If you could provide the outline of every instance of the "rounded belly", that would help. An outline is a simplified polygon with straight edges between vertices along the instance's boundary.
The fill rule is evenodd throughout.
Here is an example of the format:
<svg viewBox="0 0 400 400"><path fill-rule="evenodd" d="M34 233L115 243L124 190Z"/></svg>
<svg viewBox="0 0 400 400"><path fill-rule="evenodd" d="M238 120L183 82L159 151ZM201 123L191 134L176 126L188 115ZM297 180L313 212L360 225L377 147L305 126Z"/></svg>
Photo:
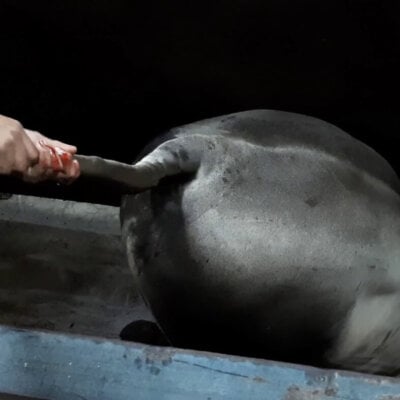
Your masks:
<svg viewBox="0 0 400 400"><path fill-rule="evenodd" d="M338 334L338 323L343 320L361 292L373 282L385 282L396 250L394 244L398 239L397 198L365 184L352 189L346 186L346 179L332 179L331 172L309 164L307 169L284 171L285 163L275 164L267 170L258 167L242 179L224 182L219 173L178 187L170 184L154 189L145 202L148 212L137 218L135 235L142 235L139 241L141 254L135 254L142 266L139 276L141 288L156 318L174 345L201 349L311 363L318 362ZM346 178L346 172L337 168L337 176Z"/></svg>

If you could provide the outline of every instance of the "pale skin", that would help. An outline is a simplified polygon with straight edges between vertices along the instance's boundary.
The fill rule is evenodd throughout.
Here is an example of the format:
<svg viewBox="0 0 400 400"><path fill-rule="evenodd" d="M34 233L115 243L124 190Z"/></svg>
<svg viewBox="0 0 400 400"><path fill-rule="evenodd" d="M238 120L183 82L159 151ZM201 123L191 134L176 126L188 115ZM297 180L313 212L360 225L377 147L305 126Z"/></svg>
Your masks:
<svg viewBox="0 0 400 400"><path fill-rule="evenodd" d="M45 180L53 180L66 182L70 182L76 179L79 175L79 166L76 160L67 164L62 171L53 169L51 161L51 152L46 145L58 148L72 155L76 153L77 147L50 139L38 132L26 129L23 126L19 121L5 116L0 115L0 175L15 175L28 182L37 182Z"/></svg>

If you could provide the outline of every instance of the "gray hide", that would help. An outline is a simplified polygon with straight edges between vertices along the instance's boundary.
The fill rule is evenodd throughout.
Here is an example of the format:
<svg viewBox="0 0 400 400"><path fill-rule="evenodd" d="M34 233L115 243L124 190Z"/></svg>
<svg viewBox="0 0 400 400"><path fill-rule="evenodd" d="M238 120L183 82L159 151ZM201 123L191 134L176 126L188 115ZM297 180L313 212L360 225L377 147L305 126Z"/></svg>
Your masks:
<svg viewBox="0 0 400 400"><path fill-rule="evenodd" d="M400 366L399 264L400 204L398 178L387 162L372 149L331 124L310 117L278 111L258 110L238 113L202 121L174 129L147 150L147 154L135 166L145 176L147 191L123 198L121 218L129 263L139 284L143 296L163 331L175 346L231 353L389 374L394 374Z"/></svg>

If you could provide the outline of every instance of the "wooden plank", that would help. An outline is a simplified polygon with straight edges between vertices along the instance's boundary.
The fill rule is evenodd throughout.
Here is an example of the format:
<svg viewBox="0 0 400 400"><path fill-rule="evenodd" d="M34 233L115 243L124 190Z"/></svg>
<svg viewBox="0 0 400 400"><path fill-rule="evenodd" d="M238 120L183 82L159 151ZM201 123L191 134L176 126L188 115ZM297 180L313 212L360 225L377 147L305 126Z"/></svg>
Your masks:
<svg viewBox="0 0 400 400"><path fill-rule="evenodd" d="M85 337L81 337L34 331L19 330L0 326L0 392L56 400L127 400L131 399L144 400L220 400L224 399L239 400L331 400L335 399L368 400L400 400L400 380L395 379L306 367L274 362L168 348L164 348Z"/></svg>
<svg viewBox="0 0 400 400"><path fill-rule="evenodd" d="M0 200L0 221L9 221L13 223L22 222L47 227L66 229L82 232L91 232L106 235L120 236L119 207L59 200L55 199L38 198L31 196L14 195L10 198L5 200Z"/></svg>

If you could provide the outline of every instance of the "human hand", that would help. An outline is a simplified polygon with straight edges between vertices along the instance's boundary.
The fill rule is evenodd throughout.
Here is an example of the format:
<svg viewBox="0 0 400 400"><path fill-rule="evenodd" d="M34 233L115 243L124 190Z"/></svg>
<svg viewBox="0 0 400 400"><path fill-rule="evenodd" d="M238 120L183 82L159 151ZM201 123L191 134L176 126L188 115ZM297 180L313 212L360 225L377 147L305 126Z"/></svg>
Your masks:
<svg viewBox="0 0 400 400"><path fill-rule="evenodd" d="M23 180L31 182L36 182L49 179L68 182L75 180L79 175L79 163L71 158L77 151L76 147L54 140L48 138L38 132L25 129L19 122L13 119L0 115L0 174L8 174L20 176Z"/></svg>

